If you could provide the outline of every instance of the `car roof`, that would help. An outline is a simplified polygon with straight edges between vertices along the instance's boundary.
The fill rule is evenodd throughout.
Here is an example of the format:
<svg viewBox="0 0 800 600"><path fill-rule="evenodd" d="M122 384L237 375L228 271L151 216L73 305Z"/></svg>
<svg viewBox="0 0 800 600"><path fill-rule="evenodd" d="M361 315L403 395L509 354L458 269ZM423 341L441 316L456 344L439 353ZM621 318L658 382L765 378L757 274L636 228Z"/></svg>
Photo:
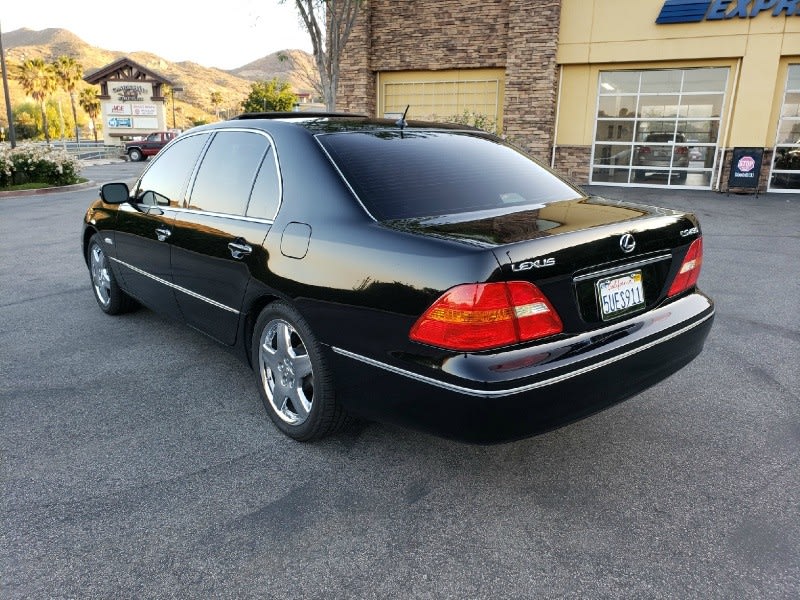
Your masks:
<svg viewBox="0 0 800 600"><path fill-rule="evenodd" d="M361 114L334 112L272 112L244 113L224 123L231 124L237 121L246 121L250 124L258 126L261 121L263 128L269 129L268 122L279 122L289 124L308 131L314 134L360 131L371 131L407 129L431 129L457 131L484 132L477 128L468 125L429 121L423 121L386 118L376 118Z"/></svg>

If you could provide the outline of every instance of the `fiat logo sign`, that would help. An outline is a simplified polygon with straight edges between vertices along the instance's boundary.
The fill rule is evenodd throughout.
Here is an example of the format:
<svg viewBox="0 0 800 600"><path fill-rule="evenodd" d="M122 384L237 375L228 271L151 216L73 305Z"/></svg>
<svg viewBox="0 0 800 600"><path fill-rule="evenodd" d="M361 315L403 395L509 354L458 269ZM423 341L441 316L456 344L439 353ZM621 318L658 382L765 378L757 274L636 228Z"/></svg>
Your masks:
<svg viewBox="0 0 800 600"><path fill-rule="evenodd" d="M738 171L746 173L752 171L755 167L755 161L753 157L749 156L744 156L738 161L737 165Z"/></svg>

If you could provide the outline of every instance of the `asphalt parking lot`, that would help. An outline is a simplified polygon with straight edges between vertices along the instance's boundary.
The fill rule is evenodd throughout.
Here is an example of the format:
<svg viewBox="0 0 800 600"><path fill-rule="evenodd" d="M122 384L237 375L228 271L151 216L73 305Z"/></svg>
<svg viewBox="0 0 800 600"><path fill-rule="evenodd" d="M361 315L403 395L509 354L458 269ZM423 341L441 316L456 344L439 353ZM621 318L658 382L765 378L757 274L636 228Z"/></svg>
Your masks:
<svg viewBox="0 0 800 600"><path fill-rule="evenodd" d="M700 284L717 302L717 318L703 354L684 370L655 387L600 414L538 437L496 446L471 446L381 424L363 423L319 444L298 444L281 435L268 420L247 366L201 334L142 310L118 318L102 315L94 300L78 244L82 213L95 194L94 187L42 195L0 198L0 511L0 595L4 598L120 598L799 598L800 590L800 195L728 196L710 192L592 187L591 191L608 197L694 210L704 230L705 258ZM141 164L119 163L86 168L85 175L97 182L135 177Z"/></svg>

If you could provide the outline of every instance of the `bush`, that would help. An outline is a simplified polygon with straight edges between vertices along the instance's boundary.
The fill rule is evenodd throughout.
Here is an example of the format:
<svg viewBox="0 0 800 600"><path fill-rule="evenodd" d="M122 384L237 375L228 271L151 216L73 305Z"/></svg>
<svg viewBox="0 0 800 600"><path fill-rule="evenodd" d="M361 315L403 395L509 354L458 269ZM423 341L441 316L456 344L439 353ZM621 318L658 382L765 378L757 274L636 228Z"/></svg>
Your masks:
<svg viewBox="0 0 800 600"><path fill-rule="evenodd" d="M22 144L12 150L8 144L0 144L0 187L32 183L44 183L56 186L70 185L78 182L79 167L77 161L64 151L40 144Z"/></svg>

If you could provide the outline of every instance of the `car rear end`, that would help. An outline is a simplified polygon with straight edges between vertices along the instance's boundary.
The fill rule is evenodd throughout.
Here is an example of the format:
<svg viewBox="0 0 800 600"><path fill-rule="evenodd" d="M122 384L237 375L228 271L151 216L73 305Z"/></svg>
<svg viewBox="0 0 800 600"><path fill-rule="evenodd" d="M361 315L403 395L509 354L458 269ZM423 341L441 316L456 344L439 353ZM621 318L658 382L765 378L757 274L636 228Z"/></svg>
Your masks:
<svg viewBox="0 0 800 600"><path fill-rule="evenodd" d="M364 206L385 228L463 246L465 252L490 254L498 266L490 273L459 281L442 281L434 299L410 322L407 345L378 357L351 351L345 345L333 348L336 372L344 374L341 392L354 412L382 420L391 420L469 441L492 442L532 435L584 416L632 396L677 371L699 354L713 321L713 302L696 288L703 255L699 222L690 214L586 196L497 139L470 132L404 132L322 142ZM379 166L381 154L389 164L403 165L404 177L396 177ZM375 374L363 386L365 368Z"/></svg>

